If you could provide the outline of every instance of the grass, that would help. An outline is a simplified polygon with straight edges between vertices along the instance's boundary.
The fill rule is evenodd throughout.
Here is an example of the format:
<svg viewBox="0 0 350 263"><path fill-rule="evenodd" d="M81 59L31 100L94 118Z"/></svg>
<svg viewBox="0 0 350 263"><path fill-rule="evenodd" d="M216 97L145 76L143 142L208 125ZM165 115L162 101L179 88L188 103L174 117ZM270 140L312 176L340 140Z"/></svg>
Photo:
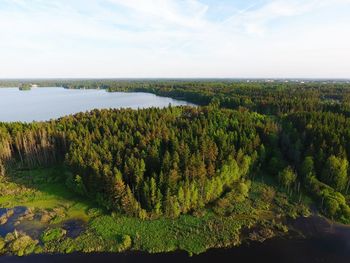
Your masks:
<svg viewBox="0 0 350 263"><path fill-rule="evenodd" d="M162 252L178 250L184 250L192 254L198 254L203 252L210 248L217 247L228 247L238 245L242 242L242 230L253 226L260 225L269 229L286 230L281 222L284 208L289 214L291 209L295 213L301 214L298 208L300 204L290 202L288 195L281 193L275 191L273 187L260 182L253 182L251 188L248 198L241 202L236 203L233 210L227 216L220 216L207 209L204 215L199 217L191 215L183 215L176 219L172 219L162 218L154 220L144 220L133 218L118 214L112 216L106 215L93 219L90 223L90 228L99 236L104 240L112 240L122 235L129 235L133 241L133 249L151 252Z"/></svg>
<svg viewBox="0 0 350 263"><path fill-rule="evenodd" d="M107 214L95 206L93 202L84 199L69 191L65 184L62 175L67 172L60 166L47 169L39 169L27 171L16 171L7 178L0 180L0 207L26 206L38 211L54 212L58 215L50 221L49 228L46 228L41 240L43 243L38 251L68 253L76 251L89 252L118 252L127 249L146 251L153 253L180 250L184 250L191 254L198 254L215 247L229 247L239 245L244 238L242 230L257 226L273 231L280 229L286 230L279 219L286 215L297 215L302 214L301 204L295 201L296 197L277 191L273 181L263 182L258 178L252 182L248 198L229 206L229 211L222 216L215 213L215 203L196 215L182 215L176 219L162 218L151 220L143 220L115 213ZM76 238L71 238L61 233L58 227L61 221L70 219L81 219L88 223L86 230Z"/></svg>
<svg viewBox="0 0 350 263"><path fill-rule="evenodd" d="M197 254L201 253L212 247L225 247L239 244L239 238L241 227L249 225L249 220L245 219L239 220L233 217L218 217L214 214L209 212L202 217L197 217L189 215L183 215L176 219L170 219L162 218L154 220L143 220L115 214L114 216L103 216L92 220L90 227L105 240L110 240L122 235L127 235L131 237L133 241L133 249L138 250L147 251L152 253L173 251L178 249Z"/></svg>
<svg viewBox="0 0 350 263"><path fill-rule="evenodd" d="M78 196L74 193L68 190L63 180L62 174L66 172L63 167L54 167L52 168L38 169L26 171L17 171L10 174L9 178L4 180L0 181L0 207L9 207L24 206L41 210L46 210L63 209L65 213L65 220L73 218L77 218L88 221L90 217L87 212L90 208L94 207L94 204ZM57 219L55 223L60 222Z"/></svg>
<svg viewBox="0 0 350 263"><path fill-rule="evenodd" d="M67 232L63 229L59 228L52 228L47 230L42 233L41 238L42 242L46 243L52 241L61 239L66 233Z"/></svg>

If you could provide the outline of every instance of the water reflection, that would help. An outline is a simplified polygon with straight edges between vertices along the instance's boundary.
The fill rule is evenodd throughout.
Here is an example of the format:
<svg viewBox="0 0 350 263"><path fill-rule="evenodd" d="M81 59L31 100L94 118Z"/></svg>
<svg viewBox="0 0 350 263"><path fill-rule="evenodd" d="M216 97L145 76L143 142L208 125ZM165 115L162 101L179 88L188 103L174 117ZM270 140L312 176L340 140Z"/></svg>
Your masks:
<svg viewBox="0 0 350 263"><path fill-rule="evenodd" d="M20 91L16 88L0 88L0 103L1 107L0 116L0 121L6 122L21 121L27 122L36 121L42 121L56 118L80 112L83 112L94 109L119 108L131 108L135 109L139 108L160 107L166 107L170 104L174 106L183 105L193 105L186 102L164 97L160 97L153 94L145 93L106 92L105 90L72 90L60 88L38 88L27 91Z"/></svg>
<svg viewBox="0 0 350 263"><path fill-rule="evenodd" d="M135 262L155 263L160 262L173 263L199 262L197 263L210 262L233 262L256 263L263 262L310 263L316 262L337 263L349 263L350 255L350 228L346 226L335 224L331 224L324 218L315 216L308 218L302 218L290 223L295 230L303 233L304 238L299 235L292 235L287 238L281 238L268 240L263 243L255 243L245 244L237 248L225 249L213 249L201 255L190 257L184 252L180 252L164 254L151 254L136 252L130 252L118 254L102 253L85 254L77 253L65 255L33 255L23 258L7 256L0 257L0 262L17 263L27 262L31 263L52 262L70 262L83 263L96 262L100 263L117 262L124 262L131 263Z"/></svg>
<svg viewBox="0 0 350 263"><path fill-rule="evenodd" d="M86 222L80 219L72 219L66 220L61 223L55 224L49 224L49 222L41 222L41 215L32 211L26 207L16 207L11 209L5 208L0 208L0 218L4 218L3 224L0 225L0 236L5 237L9 233L11 233L15 231L22 232L28 235L32 238L38 240L42 234L44 230L50 226L52 228L56 227L60 227L66 230L68 237L75 238L85 231L86 227Z"/></svg>

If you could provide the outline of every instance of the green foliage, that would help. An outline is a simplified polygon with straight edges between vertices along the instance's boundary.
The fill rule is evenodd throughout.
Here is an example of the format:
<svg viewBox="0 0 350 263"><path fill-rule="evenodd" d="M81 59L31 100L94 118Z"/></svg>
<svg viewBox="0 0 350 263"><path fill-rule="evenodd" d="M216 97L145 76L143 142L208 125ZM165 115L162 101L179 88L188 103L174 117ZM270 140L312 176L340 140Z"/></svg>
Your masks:
<svg viewBox="0 0 350 263"><path fill-rule="evenodd" d="M121 237L121 241L119 245L118 243L117 250L119 252L124 251L131 248L132 244L132 240L130 236L128 235L124 235Z"/></svg>
<svg viewBox="0 0 350 263"><path fill-rule="evenodd" d="M41 238L42 242L46 243L49 242L53 241L57 241L63 237L65 236L66 232L67 231L61 228L51 228L49 229L48 229L42 233Z"/></svg>
<svg viewBox="0 0 350 263"><path fill-rule="evenodd" d="M307 156L302 164L301 171L301 175L305 178L309 176L311 176L315 174L313 157L311 156Z"/></svg>
<svg viewBox="0 0 350 263"><path fill-rule="evenodd" d="M5 174L5 168L1 160L0 161L0 177L3 177Z"/></svg>
<svg viewBox="0 0 350 263"><path fill-rule="evenodd" d="M19 90L24 91L30 91L31 89L31 84L27 83L24 83L20 85Z"/></svg>
<svg viewBox="0 0 350 263"><path fill-rule="evenodd" d="M330 198L326 198L325 201L325 208L326 212L330 217L334 218L336 214L339 209L339 204L336 199Z"/></svg>
<svg viewBox="0 0 350 263"><path fill-rule="evenodd" d="M249 175L258 159L257 155L266 121L261 115L242 111L221 110L217 107L195 108L181 107L174 109L170 107L165 109L125 110L96 110L89 113L70 116L48 123L18 124L4 124L3 146L5 155L15 160L23 167L34 167L56 163L62 163L64 155L69 171L51 179L65 181L67 186L78 194L95 200L99 204L110 210L121 212L144 219L157 217L163 215L174 218L192 211L200 210L211 202L217 199L239 179ZM42 177L33 177L33 184L41 184Z"/></svg>
<svg viewBox="0 0 350 263"><path fill-rule="evenodd" d="M129 236L132 240L132 249L147 251L153 253L171 251L181 249L195 254L203 252L212 247L216 247L234 245L238 245L240 242L239 235L241 227L254 222L252 218L243 219L239 219L232 217L225 218L217 217L209 213L202 217L195 217L187 215L182 215L176 219L170 219L162 218L154 220L141 220L137 218L131 218L120 215L99 217L92 221L91 226L94 231L105 240L110 240L125 235Z"/></svg>
<svg viewBox="0 0 350 263"><path fill-rule="evenodd" d="M282 185L283 186L289 188L296 180L297 176L293 170L290 166L288 166L278 174L278 176L279 180Z"/></svg>
<svg viewBox="0 0 350 263"><path fill-rule="evenodd" d="M350 223L349 191L350 185L348 161L350 157L350 109L349 105L350 91L348 84L296 83L280 83L221 81L155 81L74 80L53 82L42 80L38 85L61 86L68 88L103 88L109 91L141 91L188 100L204 107L170 107L163 109L125 110L96 110L43 123L0 123L0 203L8 206L25 205L56 211L51 223L59 223L62 217L76 217L91 221L86 232L74 239L66 237L62 231L56 228L45 231L42 237L47 252L80 252L121 251L132 248L155 252L183 249L192 253L199 253L211 247L238 245L241 227L248 227L261 221L270 221L283 215L294 217L308 214L308 208L304 205L305 191L317 201L320 211L329 217L345 223ZM25 254L39 247L34 240L19 234L7 237L7 247L16 254ZM92 210L88 199L93 200L110 212L114 216L103 215L102 209ZM37 167L54 167L55 172L44 172ZM277 179L284 189L277 191ZM78 198L69 188L83 197ZM298 179L295 170L301 175ZM271 234L269 228L265 234Z"/></svg>
<svg viewBox="0 0 350 263"><path fill-rule="evenodd" d="M87 192L83 181L81 177L82 176L76 175L74 180L75 186L74 188L76 192L80 194L81 195L86 195Z"/></svg>
<svg viewBox="0 0 350 263"><path fill-rule="evenodd" d="M8 251L18 256L22 256L27 255L32 253L38 249L37 244L38 246L38 242L37 240L33 240L30 236L20 233L16 232L16 229L15 232L7 234L5 238L6 244L7 242L7 247Z"/></svg>
<svg viewBox="0 0 350 263"><path fill-rule="evenodd" d="M270 174L274 176L279 174L279 173L283 166L283 162L282 162L281 158L274 156L270 159L268 166L268 170Z"/></svg>
<svg viewBox="0 0 350 263"><path fill-rule="evenodd" d="M30 211L37 210L35 211L46 212L50 223L58 223L73 218L78 218L85 221L94 216L87 213L90 208L96 206L96 204L88 200L77 195L68 188L66 186L63 179L60 179L61 174L66 174L66 169L60 166L56 166L51 168L16 171L12 171L2 180L0 180L0 207L9 207L24 206L28 207ZM34 176L37 180L33 180Z"/></svg>
<svg viewBox="0 0 350 263"><path fill-rule="evenodd" d="M326 182L338 191L343 191L345 188L348 182L348 162L346 159L338 158L333 155L328 158L323 171L322 177L325 182Z"/></svg>
<svg viewBox="0 0 350 263"><path fill-rule="evenodd" d="M248 203L244 203L245 200L248 196L251 183L249 181L247 182L240 182L235 184L232 188L224 197L219 199L216 203L216 204L213 208L213 209L217 214L221 215L242 214L242 212L246 212L245 206L249 209L249 205Z"/></svg>
<svg viewBox="0 0 350 263"><path fill-rule="evenodd" d="M344 223L350 223L350 212L349 214L350 208L347 203L346 199L341 193L336 191L331 187L325 184L320 181L314 176L307 177L307 183L310 188L311 192L315 195L318 200L320 204L321 208L327 216L337 219Z"/></svg>
<svg viewBox="0 0 350 263"><path fill-rule="evenodd" d="M293 148L294 142L299 140L303 146L305 154L304 161L300 169L301 173L305 180L306 184L306 188L317 200L322 212L328 216L344 223L350 222L349 211L349 203L345 201L350 185L348 170L348 159L350 155L348 144L350 140L350 134L348 128L350 124L350 118L340 112L323 112L320 111L316 112L303 112L291 114L285 118L288 126L293 125L295 128L291 135L290 147Z"/></svg>
<svg viewBox="0 0 350 263"><path fill-rule="evenodd" d="M5 251L6 242L5 241L1 236L0 239L0 255L4 253Z"/></svg>

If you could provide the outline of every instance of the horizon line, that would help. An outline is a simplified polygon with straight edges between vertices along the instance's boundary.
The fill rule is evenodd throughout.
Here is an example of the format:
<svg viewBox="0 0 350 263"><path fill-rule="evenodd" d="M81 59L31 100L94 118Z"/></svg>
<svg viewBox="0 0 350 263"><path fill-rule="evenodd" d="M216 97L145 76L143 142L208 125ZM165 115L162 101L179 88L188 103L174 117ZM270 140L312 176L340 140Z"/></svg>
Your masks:
<svg viewBox="0 0 350 263"><path fill-rule="evenodd" d="M330 80L335 80L350 81L350 77L339 78L325 77L17 77L15 78L0 78L0 81L6 81L29 80L323 80L321 81Z"/></svg>

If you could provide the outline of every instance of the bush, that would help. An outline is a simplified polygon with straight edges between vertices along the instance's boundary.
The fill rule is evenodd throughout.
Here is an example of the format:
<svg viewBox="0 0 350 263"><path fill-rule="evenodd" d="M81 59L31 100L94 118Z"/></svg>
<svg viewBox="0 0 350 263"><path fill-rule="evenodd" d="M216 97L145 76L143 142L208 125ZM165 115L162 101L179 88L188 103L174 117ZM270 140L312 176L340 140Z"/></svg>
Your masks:
<svg viewBox="0 0 350 263"><path fill-rule="evenodd" d="M5 251L6 242L5 241L1 236L0 239L0 255L4 253Z"/></svg>
<svg viewBox="0 0 350 263"><path fill-rule="evenodd" d="M45 230L41 236L41 240L45 243L52 241L55 241L61 239L66 234L66 230L59 228L54 228L52 229L47 229L46 232Z"/></svg>
<svg viewBox="0 0 350 263"><path fill-rule="evenodd" d="M121 243L118 245L117 250L119 252L124 251L130 248L131 248L132 244L132 240L130 236L128 235L123 235L121 239Z"/></svg>
<svg viewBox="0 0 350 263"><path fill-rule="evenodd" d="M8 244L7 247L8 247L8 251L18 256L21 256L30 254L34 252L38 249L37 244L38 244L38 240L33 240L30 236L23 234L19 234L16 230L14 233L10 233L6 235L5 239Z"/></svg>
<svg viewBox="0 0 350 263"><path fill-rule="evenodd" d="M330 217L334 218L336 214L339 209L339 203L335 199L328 197L325 201L325 208L326 212Z"/></svg>

